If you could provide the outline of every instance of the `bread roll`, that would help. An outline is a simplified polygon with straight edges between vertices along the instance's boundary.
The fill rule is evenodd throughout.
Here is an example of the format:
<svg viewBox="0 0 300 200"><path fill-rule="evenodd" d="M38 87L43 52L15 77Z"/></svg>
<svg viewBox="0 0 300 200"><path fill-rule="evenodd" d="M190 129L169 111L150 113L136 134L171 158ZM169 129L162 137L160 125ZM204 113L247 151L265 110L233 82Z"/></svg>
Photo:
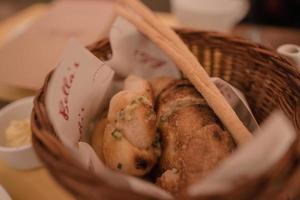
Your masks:
<svg viewBox="0 0 300 200"><path fill-rule="evenodd" d="M204 176L212 169L216 167L222 160L232 152L235 147L233 139L229 133L225 131L219 120L214 113L208 106L206 102L201 95L187 80L176 80L167 86L160 94L157 101L158 121L158 128L161 134L162 152L160 162L160 170L162 175L157 180L158 185L176 195L184 193L187 186Z"/></svg>
<svg viewBox="0 0 300 200"><path fill-rule="evenodd" d="M156 99L163 89L174 80L173 78L169 77L158 77L160 78L156 78L150 81L153 91L153 92L155 99Z"/></svg>
<svg viewBox="0 0 300 200"><path fill-rule="evenodd" d="M159 145L157 145L156 120L156 115L153 109L153 97L151 85L147 81L135 76L129 76L125 81L125 85L124 90L116 94L111 100L108 113L108 123L105 129L103 140L103 154L106 165L112 169L136 176L142 176L149 172L157 161L160 151Z"/></svg>

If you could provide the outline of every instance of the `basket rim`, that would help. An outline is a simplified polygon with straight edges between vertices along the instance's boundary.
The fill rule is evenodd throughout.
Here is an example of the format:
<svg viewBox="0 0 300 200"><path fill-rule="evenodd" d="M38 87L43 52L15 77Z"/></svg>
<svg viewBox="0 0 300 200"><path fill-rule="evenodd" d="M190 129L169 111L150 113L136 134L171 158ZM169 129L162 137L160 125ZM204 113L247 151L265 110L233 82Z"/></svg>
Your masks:
<svg viewBox="0 0 300 200"><path fill-rule="evenodd" d="M48 170L55 178L58 182L64 185L64 181L58 178L56 173L48 169L54 165L50 163L50 159L45 158L40 152L42 147L48 150L52 150L53 158L61 156L65 158L65 165L76 167L75 171L79 171L86 176L87 180L99 182L94 179L95 175L94 173L86 169L82 166L78 166L75 158L71 158L70 154L58 138L50 121L47 117L47 113L44 100L47 91L48 83L51 78L53 71L51 71L46 78L43 86L38 93L34 100L34 106L31 117L32 139L34 148L41 160L43 160ZM211 32L188 29L176 29L176 33L187 34L199 34L205 37L212 37L229 40L245 46L265 55L270 56L273 61L282 65L282 69L291 74L290 81L300 88L300 71L287 60L274 51L262 45L255 43L243 38L216 32ZM221 195L230 196L233 194L240 193L241 188L251 186L255 182L259 182L262 184L268 179L270 174L267 173L257 178L257 177L251 179L243 184L241 184L232 190ZM299 137L281 160L294 156L295 152L299 152L297 155L299 158L300 150L297 149L300 142ZM105 38L87 47L89 50L93 50L109 43L108 39ZM300 129L296 127L299 134L300 134ZM73 192L70 188L66 188L70 191Z"/></svg>

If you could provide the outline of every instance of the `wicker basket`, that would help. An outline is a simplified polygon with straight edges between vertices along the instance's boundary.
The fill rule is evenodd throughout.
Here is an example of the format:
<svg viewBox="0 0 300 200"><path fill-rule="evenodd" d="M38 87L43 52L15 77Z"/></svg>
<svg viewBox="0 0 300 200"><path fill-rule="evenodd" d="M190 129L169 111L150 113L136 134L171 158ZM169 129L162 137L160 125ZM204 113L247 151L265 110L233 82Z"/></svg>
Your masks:
<svg viewBox="0 0 300 200"><path fill-rule="evenodd" d="M285 113L293 123L298 133L300 134L300 72L284 59L274 52L269 50L264 47L237 37L232 37L217 33L185 30L178 30L177 32L189 47L194 54L200 61L211 76L217 76L222 78L236 87L244 93L257 120L261 122L269 115L271 111L278 107L285 112ZM33 145L38 155L55 179L77 198L82 199L150 199L149 197L143 196L116 188L104 184L102 180L78 165L58 139L45 110L44 98L47 91L47 84L51 76L51 72L46 79L43 87L35 99L32 117ZM248 180L231 191L221 196L216 195L202 197L197 199L300 199L300 147L298 139L291 147L281 160L265 174L257 178ZM103 40L89 47L92 52L102 60L107 59L111 52L108 40Z"/></svg>

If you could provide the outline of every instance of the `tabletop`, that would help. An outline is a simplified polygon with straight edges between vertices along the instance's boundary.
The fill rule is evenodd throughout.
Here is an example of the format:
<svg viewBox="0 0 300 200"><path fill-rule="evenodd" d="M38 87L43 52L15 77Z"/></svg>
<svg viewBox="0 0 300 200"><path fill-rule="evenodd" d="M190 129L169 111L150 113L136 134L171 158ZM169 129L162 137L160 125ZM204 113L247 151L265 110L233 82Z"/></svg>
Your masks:
<svg viewBox="0 0 300 200"><path fill-rule="evenodd" d="M35 199L46 200L52 200L56 199L63 200L72 200L73 198L72 196L56 183L46 169L42 167L37 169L29 170L24 171L16 170L8 166L4 163L0 161L0 185L2 185L12 198L14 200L31 200Z"/></svg>
<svg viewBox="0 0 300 200"><path fill-rule="evenodd" d="M74 199L71 195L55 182L47 170L43 167L31 170L22 171L14 169L4 163L0 161L0 183L14 200L31 200L36 199L51 200L55 199L66 200L70 200ZM48 8L48 4L35 4L31 6L11 17L1 22L0 23L0 46L5 42L10 32L17 27L19 27L37 18L43 14ZM0 108L4 106L11 101L27 96L35 95L36 91L34 91L22 88L18 88L4 85L0 85Z"/></svg>

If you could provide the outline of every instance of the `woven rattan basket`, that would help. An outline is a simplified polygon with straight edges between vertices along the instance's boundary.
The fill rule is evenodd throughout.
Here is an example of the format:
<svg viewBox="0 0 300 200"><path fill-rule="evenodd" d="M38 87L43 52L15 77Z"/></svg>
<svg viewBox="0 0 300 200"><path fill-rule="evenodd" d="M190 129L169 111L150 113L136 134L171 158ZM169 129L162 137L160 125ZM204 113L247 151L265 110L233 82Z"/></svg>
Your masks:
<svg viewBox="0 0 300 200"><path fill-rule="evenodd" d="M280 107L293 123L298 133L300 134L300 73L295 67L290 65L287 61L274 52L269 50L264 47L246 40L217 33L186 30L178 30L177 32L182 38L210 75L220 77L232 84L244 93L255 116L259 123L263 121L270 113L274 109ZM32 117L33 145L38 155L55 179L78 199L150 199L150 197L143 196L106 185L103 181L92 173L79 166L59 140L55 133L47 115L44 102L48 82L51 78L51 72L46 79L43 87L35 99ZM202 197L197 199L300 199L300 146L297 141L277 164L270 169L267 173L257 178L248 180L226 194ZM108 40L103 40L89 47L94 54L102 60L107 58L111 53L110 46Z"/></svg>

